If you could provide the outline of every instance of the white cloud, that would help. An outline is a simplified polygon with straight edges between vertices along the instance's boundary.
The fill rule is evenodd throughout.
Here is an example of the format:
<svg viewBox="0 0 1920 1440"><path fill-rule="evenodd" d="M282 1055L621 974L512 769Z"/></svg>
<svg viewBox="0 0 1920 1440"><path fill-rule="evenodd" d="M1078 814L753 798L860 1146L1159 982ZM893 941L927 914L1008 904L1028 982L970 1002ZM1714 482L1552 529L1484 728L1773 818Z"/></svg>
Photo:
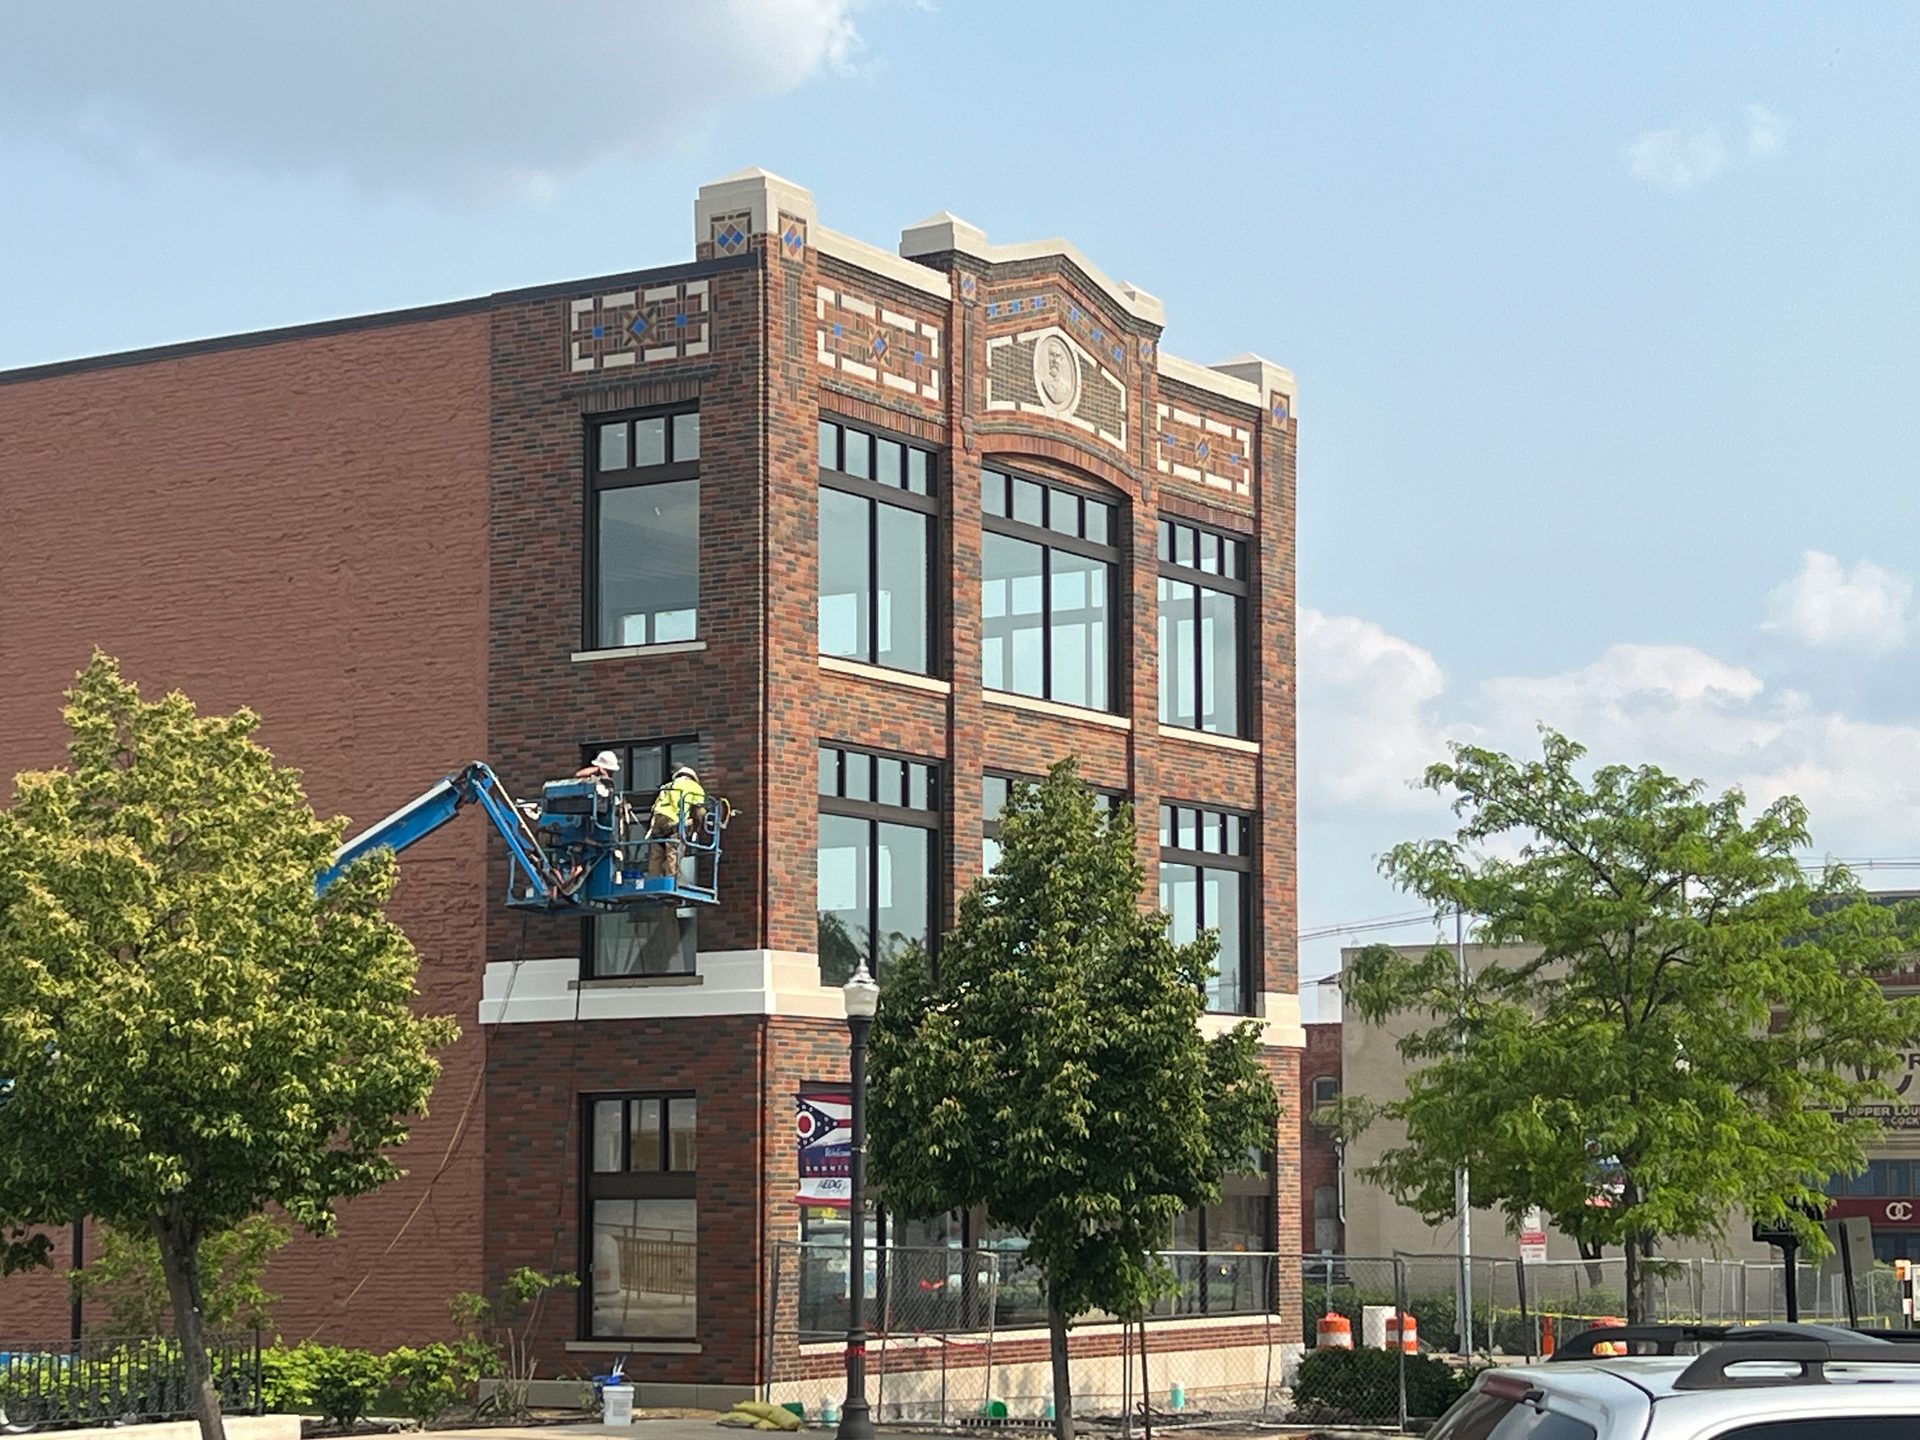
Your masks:
<svg viewBox="0 0 1920 1440"><path fill-rule="evenodd" d="M1413 786L1427 766L1446 757L1445 738L1433 717L1433 707L1445 688L1441 668L1431 653L1365 620L1302 608L1299 620L1300 774L1304 800L1309 808L1350 805L1416 809L1424 802Z"/></svg>
<svg viewBox="0 0 1920 1440"><path fill-rule="evenodd" d="M1721 175L1734 157L1720 127L1711 123L1643 131L1627 146L1626 159L1632 177L1673 194L1682 194ZM1788 126L1784 118L1760 103L1745 107L1744 156L1749 163L1761 163L1778 154L1785 144Z"/></svg>
<svg viewBox="0 0 1920 1440"><path fill-rule="evenodd" d="M1787 635L1811 647L1844 649L1870 655L1883 654L1906 643L1913 590L1910 580L1863 559L1849 569L1837 557L1813 549L1803 553L1800 571L1770 594L1768 630Z"/></svg>
<svg viewBox="0 0 1920 1440"><path fill-rule="evenodd" d="M1674 194L1683 193L1711 179L1725 167L1728 157L1724 142L1717 128L1704 127L1692 129L1676 128L1641 132L1628 147L1627 157L1632 176Z"/></svg>
<svg viewBox="0 0 1920 1440"><path fill-rule="evenodd" d="M1784 145L1787 129L1784 119L1764 106L1756 103L1747 107L1747 126L1746 145L1748 156L1757 159L1768 158L1778 153Z"/></svg>
<svg viewBox="0 0 1920 1440"><path fill-rule="evenodd" d="M170 161L235 166L268 175L336 176L376 192L473 199L542 198L596 161L643 156L688 143L720 116L849 65L860 44L853 17L862 0L327 0L268 5L252 0L13 0L0 8L0 138L29 138L109 163L146 167Z"/></svg>
<svg viewBox="0 0 1920 1440"><path fill-rule="evenodd" d="M1802 692L1770 686L1758 673L1692 647L1618 644L1587 664L1556 673L1499 677L1455 696L1431 653L1365 620L1303 612L1300 650L1302 795L1309 817L1339 810L1343 821L1363 812L1406 811L1434 803L1406 785L1432 760L1444 757L1447 739L1467 738L1519 756L1537 753L1537 726L1545 724L1585 744L1594 763L1654 764L1684 778L1701 778L1715 790L1738 784L1756 808L1791 792L1809 805L1815 843L1832 854L1920 853L1920 725L1869 722L1820 706ZM1431 834L1450 828L1436 812Z"/></svg>

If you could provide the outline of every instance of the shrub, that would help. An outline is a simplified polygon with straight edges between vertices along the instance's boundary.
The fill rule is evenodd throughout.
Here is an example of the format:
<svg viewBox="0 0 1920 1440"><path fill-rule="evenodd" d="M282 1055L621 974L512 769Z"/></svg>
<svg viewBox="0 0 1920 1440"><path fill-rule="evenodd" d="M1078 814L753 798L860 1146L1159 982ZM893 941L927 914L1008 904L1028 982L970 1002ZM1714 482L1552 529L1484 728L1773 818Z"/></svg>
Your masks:
<svg viewBox="0 0 1920 1440"><path fill-rule="evenodd" d="M267 1411L275 1413L299 1413L314 1408L314 1381L319 1355L326 1348L308 1341L297 1347L274 1346L265 1348L261 1352L262 1400Z"/></svg>
<svg viewBox="0 0 1920 1440"><path fill-rule="evenodd" d="M316 1346L312 1377L312 1404L323 1420L346 1432L367 1416L386 1388L387 1370L381 1358L365 1350Z"/></svg>
<svg viewBox="0 0 1920 1440"><path fill-rule="evenodd" d="M1363 1348L1314 1350L1303 1357L1293 1389L1296 1423L1367 1423L1392 1422L1398 1419L1401 1356L1393 1351ZM1408 1416L1438 1417L1465 1392L1475 1372L1458 1370L1430 1357L1410 1354L1404 1357Z"/></svg>
<svg viewBox="0 0 1920 1440"><path fill-rule="evenodd" d="M437 1342L418 1349L403 1346L391 1352L385 1359L387 1381L402 1413L426 1427L442 1419L461 1402L468 1390L468 1380L462 1369L460 1357L451 1346Z"/></svg>

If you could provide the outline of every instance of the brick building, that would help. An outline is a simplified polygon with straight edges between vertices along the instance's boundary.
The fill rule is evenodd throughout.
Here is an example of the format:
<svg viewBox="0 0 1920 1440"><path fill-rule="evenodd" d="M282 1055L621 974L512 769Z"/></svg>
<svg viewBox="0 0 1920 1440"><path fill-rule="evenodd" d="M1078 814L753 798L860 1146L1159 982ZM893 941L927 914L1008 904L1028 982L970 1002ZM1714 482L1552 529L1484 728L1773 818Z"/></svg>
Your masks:
<svg viewBox="0 0 1920 1440"><path fill-rule="evenodd" d="M1305 1048L1301 1062L1301 1112L1299 1118L1301 1229L1303 1245L1309 1252L1344 1252L1344 1207L1342 1149L1333 1127L1315 1119L1316 1112L1338 1100L1343 1086L1342 1021L1305 1024Z"/></svg>
<svg viewBox="0 0 1920 1440"><path fill-rule="evenodd" d="M752 170L700 190L692 262L401 312L0 374L0 659L0 772L59 761L58 693L97 644L150 687L180 686L210 709L252 705L276 754L303 769L316 808L370 822L465 760L483 757L522 792L612 746L637 791L687 762L735 804L713 907L589 923L527 920L501 906L506 857L472 817L405 853L394 911L422 950L424 1003L465 1026L399 1184L347 1208L339 1238L291 1246L272 1272L282 1330L385 1345L443 1332L445 1299L525 1264L582 1273L581 1296L542 1313L546 1371L588 1371L620 1351L643 1379L680 1384L751 1384L792 1339L767 1311L778 1245L846 1234L838 1213L797 1206L794 1108L799 1087L846 1079L840 983L861 955L882 971L898 944L936 936L984 863L1005 783L1077 754L1090 783L1135 802L1141 842L1178 928L1220 927L1225 957L1208 1023L1258 1016L1285 1112L1297 1118L1301 1033L1295 971L1294 380L1251 355L1209 369L1161 351L1162 305L1058 241L1002 246L947 214L906 229L896 253L825 230L805 189ZM1296 1119L1285 1120L1269 1174L1235 1177L1222 1204L1182 1225L1187 1248L1281 1254L1267 1306L1294 1317L1302 1223ZM0 1285L7 1331L64 1334L63 1298L43 1277ZM966 1247L992 1239L963 1217L887 1237Z"/></svg>

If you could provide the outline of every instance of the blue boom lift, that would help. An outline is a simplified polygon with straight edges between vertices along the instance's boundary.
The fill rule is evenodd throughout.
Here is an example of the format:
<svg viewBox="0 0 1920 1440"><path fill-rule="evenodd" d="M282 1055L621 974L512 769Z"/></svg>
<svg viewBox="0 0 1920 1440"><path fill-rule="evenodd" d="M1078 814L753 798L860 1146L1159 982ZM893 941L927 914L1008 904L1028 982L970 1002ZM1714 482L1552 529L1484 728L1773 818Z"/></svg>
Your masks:
<svg viewBox="0 0 1920 1440"><path fill-rule="evenodd" d="M637 811L603 781L590 777L548 781L539 802L514 802L490 767L478 760L446 776L413 801L343 844L316 883L322 895L361 856L384 849L400 852L446 825L463 809L477 802L507 844L511 865L506 903L511 907L552 914L610 913L650 904L710 904L716 901L721 834L730 816L726 800L711 797L697 815L681 804L674 833L649 837L650 807ZM649 875L652 847L672 843L683 858L677 873Z"/></svg>

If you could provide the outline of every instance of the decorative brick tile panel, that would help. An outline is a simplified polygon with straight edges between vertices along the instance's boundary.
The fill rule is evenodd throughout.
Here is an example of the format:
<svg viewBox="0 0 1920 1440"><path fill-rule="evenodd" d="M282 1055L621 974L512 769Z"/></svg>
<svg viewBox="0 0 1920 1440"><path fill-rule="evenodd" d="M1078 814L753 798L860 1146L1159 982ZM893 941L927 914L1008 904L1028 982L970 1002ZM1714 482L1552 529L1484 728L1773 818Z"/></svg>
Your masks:
<svg viewBox="0 0 1920 1440"><path fill-rule="evenodd" d="M572 300L568 305L570 339L569 368L574 374L616 370L641 364L704 357L712 351L710 282L703 278L674 283L640 287Z"/></svg>
<svg viewBox="0 0 1920 1440"><path fill-rule="evenodd" d="M821 284L816 290L817 357L820 365L838 375L886 390L939 402L942 394L941 375L945 368L941 325L910 316L866 296Z"/></svg>
<svg viewBox="0 0 1920 1440"><path fill-rule="evenodd" d="M1155 404L1155 455L1157 469L1164 475L1243 498L1251 497L1254 470L1251 432L1245 425L1231 423L1178 404L1160 402Z"/></svg>
<svg viewBox="0 0 1920 1440"><path fill-rule="evenodd" d="M749 247L751 239L752 215L747 210L713 216L710 223L710 237L715 253L719 255L733 255L744 253Z"/></svg>
<svg viewBox="0 0 1920 1440"><path fill-rule="evenodd" d="M1041 416L1063 421L1124 450L1127 432L1127 388L1063 327L1053 325L987 339L987 410Z"/></svg>

